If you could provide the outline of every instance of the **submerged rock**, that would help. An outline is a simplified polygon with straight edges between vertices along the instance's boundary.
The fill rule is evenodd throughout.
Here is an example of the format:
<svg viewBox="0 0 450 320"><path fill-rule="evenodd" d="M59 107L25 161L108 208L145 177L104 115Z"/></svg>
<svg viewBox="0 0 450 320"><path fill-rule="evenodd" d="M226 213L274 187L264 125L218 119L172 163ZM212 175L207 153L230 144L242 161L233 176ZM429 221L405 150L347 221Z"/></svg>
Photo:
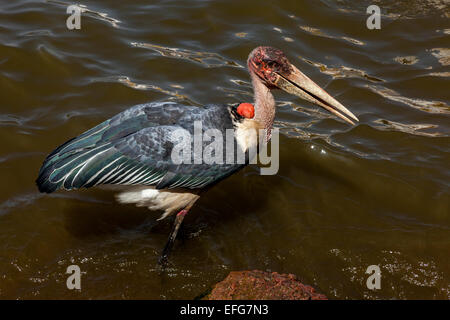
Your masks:
<svg viewBox="0 0 450 320"><path fill-rule="evenodd" d="M276 272L267 272L256 270L252 271L236 271L230 272L228 276L222 281L216 284L209 295L204 298L210 300L325 300L328 298L325 295L317 293L313 287L301 283L295 275L291 274L280 274Z"/></svg>

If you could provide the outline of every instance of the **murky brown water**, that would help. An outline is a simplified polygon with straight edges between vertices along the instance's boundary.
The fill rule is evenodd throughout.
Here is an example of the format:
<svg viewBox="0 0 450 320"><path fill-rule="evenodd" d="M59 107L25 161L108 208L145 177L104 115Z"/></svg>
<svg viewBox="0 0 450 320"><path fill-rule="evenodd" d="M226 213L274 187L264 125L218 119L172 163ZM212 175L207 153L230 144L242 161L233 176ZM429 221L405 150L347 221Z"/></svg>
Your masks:
<svg viewBox="0 0 450 320"><path fill-rule="evenodd" d="M256 1L120 1L82 1L88 10L81 17L81 30L68 31L65 24L67 2L18 0L0 3L0 131L2 143L0 158L0 298L195 298L232 270L259 269L295 274L331 298L450 298L450 179L449 1ZM149 101L170 100L194 104L252 101L248 74L244 67L247 54L257 45L270 45L282 49L299 68L327 90L358 116L361 122L354 128L291 96L277 92L278 110L276 126L282 129L280 172L274 176L257 176L255 167L249 167L208 192L187 217L165 276L155 268L158 257L170 230L170 221L154 224L157 215L138 207L117 205L109 192L94 190L40 195L33 181L46 154L59 144L132 105ZM83 271L81 292L66 289L66 267L77 263ZM366 29L366 7L372 3L382 7L382 30ZM382 268L381 291L367 290L365 268L376 264Z"/></svg>

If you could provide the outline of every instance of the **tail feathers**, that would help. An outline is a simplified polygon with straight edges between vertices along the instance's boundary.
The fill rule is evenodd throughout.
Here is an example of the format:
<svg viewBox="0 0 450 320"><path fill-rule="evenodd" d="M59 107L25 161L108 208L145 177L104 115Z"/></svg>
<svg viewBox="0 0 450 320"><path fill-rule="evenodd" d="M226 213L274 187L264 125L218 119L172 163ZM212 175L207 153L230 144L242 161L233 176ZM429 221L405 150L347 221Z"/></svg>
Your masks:
<svg viewBox="0 0 450 320"><path fill-rule="evenodd" d="M36 183L40 192L45 193L51 193L55 191L59 188L59 184L55 184L51 182L47 179L48 175L47 172L43 171L45 172L40 173L36 181Z"/></svg>
<svg viewBox="0 0 450 320"><path fill-rule="evenodd" d="M89 157L94 155L94 151L98 151L98 143L101 139L103 133L107 128L108 122L107 120L79 136L69 140L57 148L47 156L40 170L36 183L40 192L51 193L63 186L70 172L74 173L82 167L78 166L84 161L88 160Z"/></svg>
<svg viewBox="0 0 450 320"><path fill-rule="evenodd" d="M36 183L40 192L51 193L62 187L67 190L80 188L85 186L89 180L94 180L94 175L110 162L117 158L117 151L109 144L105 144L94 148L59 154L55 154L51 157L46 159L40 170Z"/></svg>

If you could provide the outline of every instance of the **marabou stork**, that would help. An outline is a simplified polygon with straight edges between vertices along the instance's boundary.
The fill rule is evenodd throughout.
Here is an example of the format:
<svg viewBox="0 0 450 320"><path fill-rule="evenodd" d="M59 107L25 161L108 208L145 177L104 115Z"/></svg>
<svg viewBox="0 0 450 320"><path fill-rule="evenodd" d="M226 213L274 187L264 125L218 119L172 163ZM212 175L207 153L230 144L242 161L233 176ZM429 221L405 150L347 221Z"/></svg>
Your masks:
<svg viewBox="0 0 450 320"><path fill-rule="evenodd" d="M114 185L118 191L117 200L121 203L133 203L150 209L164 211L160 219L177 213L171 233L160 258L160 263L166 261L184 217L198 199L201 193L215 184L241 169L249 162L247 156L244 164L215 163L211 164L199 163L189 163L175 164L172 160L171 154L174 144L170 137L174 131L181 128L193 134L194 122L201 121L202 130L216 129L223 133L228 129L233 129L235 146L245 153L252 146L269 141L275 114L275 101L270 89L281 89L324 108L351 124L358 119L347 109L291 64L282 51L271 47L257 47L249 55L247 63L254 91L254 104L246 103L231 105L208 104L202 108L178 104L173 102L156 102L137 105L122 112L80 135L64 143L47 156L40 170L36 183L41 192L51 193L58 189L70 190L105 185ZM261 128L266 129L264 140L260 140L247 132Z"/></svg>

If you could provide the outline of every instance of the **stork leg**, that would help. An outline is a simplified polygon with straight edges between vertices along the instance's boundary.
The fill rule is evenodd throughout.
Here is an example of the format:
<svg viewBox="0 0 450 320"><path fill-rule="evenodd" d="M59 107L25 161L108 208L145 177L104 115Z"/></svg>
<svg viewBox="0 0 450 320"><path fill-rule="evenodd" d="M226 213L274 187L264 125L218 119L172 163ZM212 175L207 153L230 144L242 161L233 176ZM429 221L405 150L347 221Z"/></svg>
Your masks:
<svg viewBox="0 0 450 320"><path fill-rule="evenodd" d="M199 197L196 197L182 210L177 214L174 222L173 227L167 242L158 261L159 265L163 266L167 263L168 257L174 244L178 231L185 216L192 207L196 201Z"/></svg>
<svg viewBox="0 0 450 320"><path fill-rule="evenodd" d="M185 209L182 209L176 216L171 233L159 259L159 264L162 265L166 264L167 260L168 257L174 244L176 237L177 234L185 215L189 212Z"/></svg>

